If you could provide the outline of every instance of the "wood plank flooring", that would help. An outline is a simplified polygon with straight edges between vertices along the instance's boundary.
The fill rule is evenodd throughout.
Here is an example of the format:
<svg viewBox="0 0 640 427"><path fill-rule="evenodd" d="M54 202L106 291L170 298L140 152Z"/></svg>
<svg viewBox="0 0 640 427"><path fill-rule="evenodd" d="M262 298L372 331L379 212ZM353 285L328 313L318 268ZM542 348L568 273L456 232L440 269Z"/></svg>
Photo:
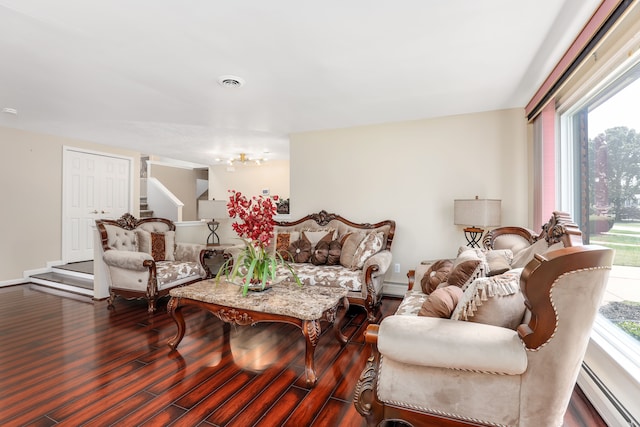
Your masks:
<svg viewBox="0 0 640 427"><path fill-rule="evenodd" d="M168 426L365 426L352 404L353 389L371 349L363 343L362 334L367 324L364 312L354 307L348 311L343 331L350 341L342 348L331 331L321 337L315 354L318 384L311 390L304 385L304 339L298 328L282 324L261 324L251 327L232 327L226 340L222 322L206 312L185 309L187 332L176 352L171 352L166 343L176 332L175 322L165 313L166 298L155 315L147 316L145 302L116 299L115 310L108 310L106 301L89 302L44 292L42 288L27 284L0 289L0 425L5 426ZM565 427L606 426L577 389L565 419ZM382 315L390 315L397 307L400 300L384 298Z"/></svg>

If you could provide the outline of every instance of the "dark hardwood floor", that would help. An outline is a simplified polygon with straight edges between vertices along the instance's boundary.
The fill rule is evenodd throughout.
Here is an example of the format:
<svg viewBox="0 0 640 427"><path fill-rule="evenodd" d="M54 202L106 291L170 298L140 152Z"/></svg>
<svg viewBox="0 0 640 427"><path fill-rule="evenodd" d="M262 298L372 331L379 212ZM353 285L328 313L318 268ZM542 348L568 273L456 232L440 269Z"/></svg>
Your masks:
<svg viewBox="0 0 640 427"><path fill-rule="evenodd" d="M221 320L199 310L185 310L187 332L176 352L171 352L166 343L176 332L175 322L166 314L166 298L155 315L147 316L145 302L116 299L116 310L108 310L106 301L95 302L46 293L40 286L20 285L0 289L0 425L5 426L105 426L110 425L133 426L364 426L363 421L352 405L353 389L371 349L363 343L362 334L367 324L364 313L354 307L347 313L343 331L349 338L347 345L341 348L331 331L321 336L316 352L317 387L309 390L304 383L304 339L298 328L282 324L261 324L251 327L232 327L226 341ZM606 426L577 389L572 398L564 426ZM392 313L399 303L398 299L383 300L383 316Z"/></svg>

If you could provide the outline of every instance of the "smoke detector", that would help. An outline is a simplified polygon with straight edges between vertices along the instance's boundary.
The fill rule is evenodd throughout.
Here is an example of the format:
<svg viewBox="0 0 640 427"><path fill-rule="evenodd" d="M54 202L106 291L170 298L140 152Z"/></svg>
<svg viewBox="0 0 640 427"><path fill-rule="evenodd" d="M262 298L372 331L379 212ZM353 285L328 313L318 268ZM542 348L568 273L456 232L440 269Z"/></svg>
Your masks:
<svg viewBox="0 0 640 427"><path fill-rule="evenodd" d="M231 88L237 88L243 86L245 82L242 78L237 76L231 75L224 75L219 77L218 77L217 81L221 86Z"/></svg>

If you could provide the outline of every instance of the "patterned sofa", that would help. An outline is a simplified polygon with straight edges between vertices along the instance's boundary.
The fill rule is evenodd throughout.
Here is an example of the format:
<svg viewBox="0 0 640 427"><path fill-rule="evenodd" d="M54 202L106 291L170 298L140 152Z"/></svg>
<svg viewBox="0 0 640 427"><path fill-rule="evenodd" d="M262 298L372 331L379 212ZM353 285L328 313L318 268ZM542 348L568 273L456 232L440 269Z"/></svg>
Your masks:
<svg viewBox="0 0 640 427"><path fill-rule="evenodd" d="M199 281L210 274L203 259L210 254L205 245L175 242L175 226L172 221L162 218L148 218L138 219L127 213L117 220L95 220L100 237L103 254L102 259L107 267L107 279L109 287L109 307L113 307L113 303L117 295L129 298L144 298L148 300L148 313L155 312L157 299L167 294L171 288Z"/></svg>
<svg viewBox="0 0 640 427"><path fill-rule="evenodd" d="M291 222L276 222L272 249L290 260L291 266L304 285L339 286L349 289L348 298L350 304L361 306L365 309L370 321L375 321L381 300L384 277L392 261L391 246L395 231L395 221L389 220L381 221L374 224L364 223L355 223L335 214L322 211ZM282 274L290 274L284 267Z"/></svg>

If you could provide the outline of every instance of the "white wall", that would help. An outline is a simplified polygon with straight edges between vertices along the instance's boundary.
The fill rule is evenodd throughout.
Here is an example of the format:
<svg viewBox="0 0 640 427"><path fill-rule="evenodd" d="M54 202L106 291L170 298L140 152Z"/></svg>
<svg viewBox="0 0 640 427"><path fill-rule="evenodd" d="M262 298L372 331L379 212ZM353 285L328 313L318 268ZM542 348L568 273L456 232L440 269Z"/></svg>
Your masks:
<svg viewBox="0 0 640 427"><path fill-rule="evenodd" d="M227 165L209 166L209 199L228 200L229 195L228 190L236 190L248 196L257 196L261 194L263 189L269 189L271 196L275 195L287 199L290 194L290 162L282 160L270 160L259 166L255 165L234 165L235 172L227 172ZM237 235L231 228L231 220L221 221L218 233L222 243L237 243Z"/></svg>
<svg viewBox="0 0 640 427"><path fill-rule="evenodd" d="M424 259L435 259L455 256L458 246L466 244L461 227L453 225L453 199L474 197L502 199L503 224L528 226L530 208L529 177L526 119L521 108L432 119L384 124L345 129L291 134L291 217L295 219L323 209L357 222L374 222L385 219L392 219L398 222L392 248L394 263L401 263L401 273L388 273L387 282L406 283L406 273Z"/></svg>
<svg viewBox="0 0 640 427"><path fill-rule="evenodd" d="M192 221L197 220L197 213L196 186L197 180L201 174L198 170L162 164L151 161L148 172L149 176L157 179L176 197L183 203L182 214L182 221ZM153 205L148 208L153 210Z"/></svg>
<svg viewBox="0 0 640 427"><path fill-rule="evenodd" d="M133 167L133 201L139 197L139 180L135 179L139 174L139 153L123 149L95 144L84 141L25 131L0 126L0 202L2 206L0 220L0 233L2 240L0 247L0 282L21 279L24 271L45 268L48 263L62 260L61 238L62 216L62 167L63 145L101 152L110 153L134 158ZM138 215L139 207L133 205L132 214Z"/></svg>

